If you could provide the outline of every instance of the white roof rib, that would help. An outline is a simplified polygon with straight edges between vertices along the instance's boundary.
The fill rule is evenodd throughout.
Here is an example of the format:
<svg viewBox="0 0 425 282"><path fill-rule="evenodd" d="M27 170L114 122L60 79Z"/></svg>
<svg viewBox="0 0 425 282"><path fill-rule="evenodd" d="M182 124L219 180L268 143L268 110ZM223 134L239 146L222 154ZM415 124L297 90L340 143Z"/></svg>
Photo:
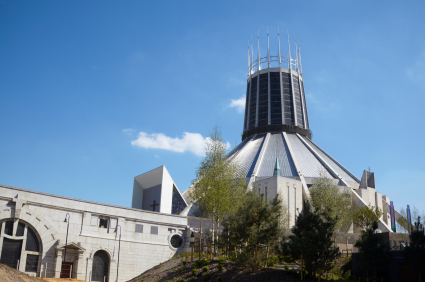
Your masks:
<svg viewBox="0 0 425 282"><path fill-rule="evenodd" d="M262 164L258 173L257 176L262 177L269 176L273 176L276 159L278 157L280 169L281 176L286 177L290 177L297 176L296 170L291 157L290 156L287 146L284 141L281 133L271 133L269 141L264 155Z"/></svg>
<svg viewBox="0 0 425 282"><path fill-rule="evenodd" d="M329 178L334 178L327 169L314 155L302 142L296 135L297 134L287 133L287 138L290 143L293 150L294 156L298 160L299 169L304 177L320 177L320 172L324 171Z"/></svg>
<svg viewBox="0 0 425 282"><path fill-rule="evenodd" d="M232 150L232 151L228 153L227 157L231 159L235 158L241 150L242 150L246 143L250 141L251 139L252 138L248 138L246 139Z"/></svg>
<svg viewBox="0 0 425 282"><path fill-rule="evenodd" d="M327 164L331 166L331 168L337 172L344 180L356 183L358 181L350 175L335 162L333 158L330 158L328 154L327 154L320 148L309 139L305 137L300 135L300 139L301 138L311 146L313 147L315 151Z"/></svg>
<svg viewBox="0 0 425 282"><path fill-rule="evenodd" d="M247 172L247 176L245 177L250 177L254 168L264 140L266 135L262 134L263 135L257 135L250 139L240 151L237 156L233 159L233 161L237 161L241 166L243 170Z"/></svg>
<svg viewBox="0 0 425 282"><path fill-rule="evenodd" d="M319 150L331 160L339 167L345 172L355 181L352 182L360 183L360 180L353 174L347 169L343 166L337 161L328 154L316 144L310 139L305 137L303 138L307 140L311 143Z"/></svg>

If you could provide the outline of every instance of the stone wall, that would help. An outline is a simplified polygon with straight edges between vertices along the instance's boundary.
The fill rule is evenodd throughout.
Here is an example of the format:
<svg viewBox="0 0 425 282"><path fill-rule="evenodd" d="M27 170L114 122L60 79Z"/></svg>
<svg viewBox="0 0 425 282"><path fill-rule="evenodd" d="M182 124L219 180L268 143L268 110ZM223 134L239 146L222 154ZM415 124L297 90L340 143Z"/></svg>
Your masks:
<svg viewBox="0 0 425 282"><path fill-rule="evenodd" d="M65 260L74 264L73 278L89 281L93 263L94 254L100 250L105 252L109 259L109 265L107 281L115 281L118 267L118 251L119 247L119 281L127 281L154 266L169 259L178 253L185 251L185 247L189 246L187 217L103 204L42 193L6 186L0 185L0 221L13 219L16 225L20 221L32 227L36 232L42 246L42 253L37 272L28 274L35 276L44 276L46 264L47 262L47 277L59 277L64 253L65 243L67 238L67 254ZM185 241L180 248L174 248L170 242L172 235L180 234ZM108 223L106 228L99 227L100 219L106 219ZM0 236L0 248L7 236L3 232ZM69 222L68 237L66 238L68 223ZM25 265L19 269L24 271ZM68 222L64 222L66 216Z"/></svg>

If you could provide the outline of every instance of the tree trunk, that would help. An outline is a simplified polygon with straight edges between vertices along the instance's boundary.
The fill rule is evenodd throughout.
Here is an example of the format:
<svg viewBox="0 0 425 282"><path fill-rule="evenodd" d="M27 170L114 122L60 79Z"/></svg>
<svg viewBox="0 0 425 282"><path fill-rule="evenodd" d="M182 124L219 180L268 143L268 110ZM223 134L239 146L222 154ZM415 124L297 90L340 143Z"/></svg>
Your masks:
<svg viewBox="0 0 425 282"><path fill-rule="evenodd" d="M301 255L301 281L303 281L303 255Z"/></svg>
<svg viewBox="0 0 425 282"><path fill-rule="evenodd" d="M265 268L267 268L268 262L269 248L269 246L267 246L266 260L265 263Z"/></svg>
<svg viewBox="0 0 425 282"><path fill-rule="evenodd" d="M204 214L200 213L201 217L200 226L200 231L199 246L199 253L198 260L201 260L201 252L202 238L203 230L202 232L203 215Z"/></svg>
<svg viewBox="0 0 425 282"><path fill-rule="evenodd" d="M214 253L216 253L215 238L215 224L214 217L212 217L212 242Z"/></svg>
<svg viewBox="0 0 425 282"><path fill-rule="evenodd" d="M258 252L258 243L256 243L255 248L255 253L254 268L254 272L257 272L257 268Z"/></svg>

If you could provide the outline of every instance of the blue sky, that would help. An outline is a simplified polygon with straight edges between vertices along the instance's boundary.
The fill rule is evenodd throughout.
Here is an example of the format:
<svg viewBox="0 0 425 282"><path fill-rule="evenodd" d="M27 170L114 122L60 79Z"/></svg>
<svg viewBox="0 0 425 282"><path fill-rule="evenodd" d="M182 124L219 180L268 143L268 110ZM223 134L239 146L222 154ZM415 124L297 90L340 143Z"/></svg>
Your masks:
<svg viewBox="0 0 425 282"><path fill-rule="evenodd" d="M216 123L222 127L224 139L233 147L241 141L243 114L230 104L245 95L247 66L247 45L250 38L260 32L261 50L266 48L266 31L269 27L272 54L277 52L277 29L290 34L292 43L297 37L300 43L309 116L314 141L358 177L369 167L375 172L378 191L389 196L398 209L409 204L425 210L425 154L423 150L425 89L425 1L143 1L0 1L0 184L122 206L131 206L133 177L164 164L180 189L185 190L195 176L195 169L201 160L202 141Z"/></svg>

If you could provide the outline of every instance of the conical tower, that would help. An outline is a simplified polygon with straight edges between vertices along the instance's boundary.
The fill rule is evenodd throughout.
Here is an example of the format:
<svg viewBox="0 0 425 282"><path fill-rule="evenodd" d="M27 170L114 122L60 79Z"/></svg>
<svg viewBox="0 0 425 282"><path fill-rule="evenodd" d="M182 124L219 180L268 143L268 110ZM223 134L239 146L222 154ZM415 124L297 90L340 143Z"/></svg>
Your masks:
<svg viewBox="0 0 425 282"><path fill-rule="evenodd" d="M312 141L312 135L310 129L301 63L301 53L298 45L291 49L288 35L288 44L287 57L282 55L279 34L278 32L278 55L270 55L269 40L267 33L267 53L266 57L261 57L259 35L257 57L255 61L252 39L248 47L248 68L245 112L243 129L242 142L229 153L228 157L232 162L236 162L245 170L248 189L255 189L270 197L280 195L288 210L290 226L294 226L296 215L303 210L303 202L309 201L310 197L309 189L317 178L324 176L333 179L334 183L342 189L348 189L352 192L353 204L360 206L375 206L384 210L384 216L380 220L379 227L381 231L390 230L388 226L389 199L376 191L374 174L365 172L361 181L353 174ZM183 195L188 195L189 191L185 191Z"/></svg>

